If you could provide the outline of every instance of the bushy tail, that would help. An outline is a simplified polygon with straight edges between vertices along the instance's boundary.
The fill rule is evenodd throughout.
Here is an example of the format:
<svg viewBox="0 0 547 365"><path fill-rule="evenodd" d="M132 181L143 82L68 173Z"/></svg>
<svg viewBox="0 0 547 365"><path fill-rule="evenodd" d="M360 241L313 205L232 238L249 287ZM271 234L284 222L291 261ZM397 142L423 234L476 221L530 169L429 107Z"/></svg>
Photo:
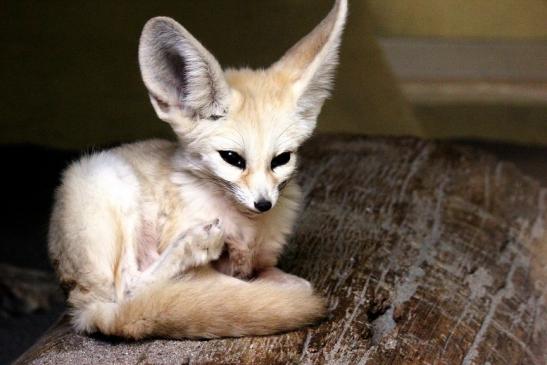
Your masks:
<svg viewBox="0 0 547 365"><path fill-rule="evenodd" d="M73 318L75 324L83 324L80 328L96 330L105 334L137 339L148 337L194 338L236 337L250 335L266 335L297 328L313 323L325 315L325 301L308 290L298 287L284 286L274 282L261 280L245 282L225 277L219 273L203 278L168 282L143 289L132 298L117 304L95 302L88 305Z"/></svg>

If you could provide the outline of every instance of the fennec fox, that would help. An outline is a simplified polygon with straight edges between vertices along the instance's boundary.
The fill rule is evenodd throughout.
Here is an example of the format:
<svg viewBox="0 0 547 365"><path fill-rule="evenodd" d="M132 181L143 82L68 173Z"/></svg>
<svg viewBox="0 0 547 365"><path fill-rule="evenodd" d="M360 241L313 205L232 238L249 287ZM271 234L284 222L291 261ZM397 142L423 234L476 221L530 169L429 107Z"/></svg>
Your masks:
<svg viewBox="0 0 547 365"><path fill-rule="evenodd" d="M170 18L159 17L149 20L143 30L139 47L139 64L151 102L159 118L169 123L178 137L178 143L154 140L130 144L84 157L66 170L57 192L49 231L49 252L61 282L67 290L73 328L81 332L94 332L136 339L153 336L176 338L212 338L224 336L264 335L297 328L314 322L325 315L324 303L307 281L275 269L278 257L291 231L299 208L300 190L292 178L296 168L298 147L312 134L322 105L329 93L347 10L347 0L337 0L331 12L314 30L295 45L277 62L265 70L222 70L215 58L183 27Z"/></svg>

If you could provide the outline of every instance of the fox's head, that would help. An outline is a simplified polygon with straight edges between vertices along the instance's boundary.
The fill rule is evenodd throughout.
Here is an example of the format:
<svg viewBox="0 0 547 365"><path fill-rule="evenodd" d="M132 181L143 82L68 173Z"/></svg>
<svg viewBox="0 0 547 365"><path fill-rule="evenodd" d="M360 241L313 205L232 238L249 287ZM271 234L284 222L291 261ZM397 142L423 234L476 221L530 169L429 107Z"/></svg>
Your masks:
<svg viewBox="0 0 547 365"><path fill-rule="evenodd" d="M231 69L223 71L216 59L184 28L171 18L157 17L148 21L142 33L139 49L139 61L143 79L148 90L152 104L159 118L169 123L177 135L183 147L185 168L197 175L215 182L222 188L243 208L252 212L265 212L275 205L282 189L295 172L298 147L313 133L320 110L332 87L333 74L338 60L338 50L347 12L347 0L337 0L334 7L328 15L314 30L295 45L278 61L265 70Z"/></svg>

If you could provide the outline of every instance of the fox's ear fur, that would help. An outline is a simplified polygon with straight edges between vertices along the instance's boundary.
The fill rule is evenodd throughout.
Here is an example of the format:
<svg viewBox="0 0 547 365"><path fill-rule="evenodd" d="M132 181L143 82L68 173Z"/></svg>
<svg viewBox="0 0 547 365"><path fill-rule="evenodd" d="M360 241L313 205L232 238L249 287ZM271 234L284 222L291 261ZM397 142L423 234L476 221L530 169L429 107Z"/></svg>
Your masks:
<svg viewBox="0 0 547 365"><path fill-rule="evenodd" d="M230 90L224 77L222 69L217 61L189 32L173 19L165 17L156 17L149 20L144 27L140 40L139 49L139 62L143 80L148 90L153 106L161 120L176 124L181 120L196 119L217 119L225 114L229 101Z"/></svg>
<svg viewBox="0 0 547 365"><path fill-rule="evenodd" d="M338 62L338 50L347 14L347 0L336 0L334 7L322 22L310 33L302 39L290 49L285 54L280 60L271 66L270 70L288 79L294 94L297 99L297 111L299 115L307 123L309 128L313 129L318 115L325 100L329 95L332 88L334 72Z"/></svg>

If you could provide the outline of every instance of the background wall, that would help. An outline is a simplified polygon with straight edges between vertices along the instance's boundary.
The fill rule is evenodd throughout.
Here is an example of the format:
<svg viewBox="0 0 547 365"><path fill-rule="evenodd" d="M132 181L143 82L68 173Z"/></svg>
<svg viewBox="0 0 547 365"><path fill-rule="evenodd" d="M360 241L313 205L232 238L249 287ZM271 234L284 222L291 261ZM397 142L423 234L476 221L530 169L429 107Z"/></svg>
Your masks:
<svg viewBox="0 0 547 365"><path fill-rule="evenodd" d="M521 40L526 39L547 40L547 1L543 0L399 0L368 0L371 11L376 21L376 30L380 35L391 36L473 38L504 39Z"/></svg>
<svg viewBox="0 0 547 365"><path fill-rule="evenodd" d="M314 27L330 10L333 0L279 0L273 1L219 0L105 1L49 1L7 0L2 3L0 11L0 43L2 47L0 75L4 87L0 89L0 143L28 143L67 148L84 148L145 138L170 136L169 129L154 114L141 80L137 62L138 39L146 19L159 15L168 15L178 20L216 55L223 66L267 67L276 60L291 46ZM415 134L420 133L409 106L403 98L372 36L371 25L363 1L354 1L342 48L342 57L333 100L327 102L319 124L321 130L356 133L392 133Z"/></svg>
<svg viewBox="0 0 547 365"><path fill-rule="evenodd" d="M368 4L375 24L374 30L380 41L391 67L398 79L403 93L411 103L423 135L438 138L483 139L524 144L547 144L547 0L369 0Z"/></svg>
<svg viewBox="0 0 547 365"><path fill-rule="evenodd" d="M168 15L180 21L217 56L223 66L266 67L321 20L332 6L332 0L292 0L260 1L234 0L90 1L76 0L72 2L24 0L7 0L0 3L0 42L2 49L0 60L0 144L28 143L70 149L83 149L153 137L172 137L169 128L154 115L140 77L137 61L138 38L145 21L155 15ZM525 39L535 44L547 44L547 0L412 0L352 0L350 4L350 16L342 47L340 66L332 99L327 102L319 122L319 131L389 135L412 135L431 138L473 138L524 143L547 143L547 97L538 102L516 104L506 100L485 103L481 101L429 105L427 100L415 101L403 76L395 69L402 86L398 84L374 37L375 32L383 37L404 37L404 42L435 37L447 42L474 37L521 42ZM399 64L418 65L430 52L426 49L422 53L399 57ZM451 87L448 78L440 78L427 92L431 95L441 94ZM531 79L541 93L547 92L547 80ZM438 59L432 58L425 68L436 69L440 63ZM445 56L449 66L457 69L462 65ZM471 60L485 60L484 53L478 52ZM483 91L483 85L474 83L473 88ZM465 96L468 90L457 85ZM480 76L472 82L483 82Z"/></svg>

